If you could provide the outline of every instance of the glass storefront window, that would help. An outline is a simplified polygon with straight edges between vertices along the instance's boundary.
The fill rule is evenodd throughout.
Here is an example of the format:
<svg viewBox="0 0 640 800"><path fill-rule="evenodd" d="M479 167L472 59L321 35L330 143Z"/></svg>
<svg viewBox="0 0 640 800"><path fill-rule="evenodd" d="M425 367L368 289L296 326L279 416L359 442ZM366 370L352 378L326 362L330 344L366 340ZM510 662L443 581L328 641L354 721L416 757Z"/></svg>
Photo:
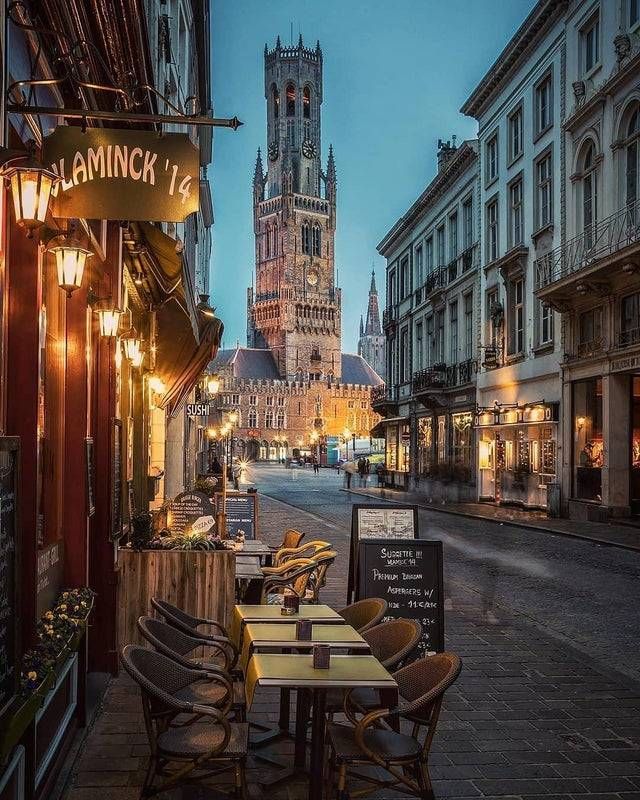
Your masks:
<svg viewBox="0 0 640 800"><path fill-rule="evenodd" d="M574 489L577 498L601 502L602 483L601 478L601 471L603 464L603 429L602 425L603 413L602 378L573 382L573 422L574 444L573 458L574 476Z"/></svg>
<svg viewBox="0 0 640 800"><path fill-rule="evenodd" d="M459 479L468 481L471 477L472 453L472 426L473 418L470 412L452 414L452 430L453 464L457 471L460 472Z"/></svg>
<svg viewBox="0 0 640 800"><path fill-rule="evenodd" d="M408 472L410 468L410 424L405 424L401 426L401 438L399 452L399 471Z"/></svg>
<svg viewBox="0 0 640 800"><path fill-rule="evenodd" d="M632 392L631 401L631 424L632 434L631 457L630 494L630 501L632 514L637 514L640 510L640 376L633 376L631 382L631 388Z"/></svg>
<svg viewBox="0 0 640 800"><path fill-rule="evenodd" d="M429 476L431 472L433 453L433 417L426 417L418 420L418 464L420 476Z"/></svg>
<svg viewBox="0 0 640 800"><path fill-rule="evenodd" d="M398 425L392 425L387 427L386 432L386 466L388 470L397 470L397 456L398 434Z"/></svg>
<svg viewBox="0 0 640 800"><path fill-rule="evenodd" d="M446 415L442 415L437 417L437 460L438 464L444 464L447 462L446 439Z"/></svg>

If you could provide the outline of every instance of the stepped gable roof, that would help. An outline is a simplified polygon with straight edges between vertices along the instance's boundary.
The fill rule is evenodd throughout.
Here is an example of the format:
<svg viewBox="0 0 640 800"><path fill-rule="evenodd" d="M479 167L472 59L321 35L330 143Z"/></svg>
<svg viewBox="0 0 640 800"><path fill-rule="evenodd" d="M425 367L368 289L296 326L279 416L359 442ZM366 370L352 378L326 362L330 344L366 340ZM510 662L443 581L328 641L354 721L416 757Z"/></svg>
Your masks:
<svg viewBox="0 0 640 800"><path fill-rule="evenodd" d="M233 377L242 378L276 380L281 379L275 360L271 351L266 349L258 349L239 347L232 349L219 351L215 359L211 362L209 369L214 372L228 366L232 367Z"/></svg>
<svg viewBox="0 0 640 800"><path fill-rule="evenodd" d="M354 384L374 386L382 385L383 381L363 357L355 354L349 354L343 353L341 356L342 373L340 381L343 384Z"/></svg>

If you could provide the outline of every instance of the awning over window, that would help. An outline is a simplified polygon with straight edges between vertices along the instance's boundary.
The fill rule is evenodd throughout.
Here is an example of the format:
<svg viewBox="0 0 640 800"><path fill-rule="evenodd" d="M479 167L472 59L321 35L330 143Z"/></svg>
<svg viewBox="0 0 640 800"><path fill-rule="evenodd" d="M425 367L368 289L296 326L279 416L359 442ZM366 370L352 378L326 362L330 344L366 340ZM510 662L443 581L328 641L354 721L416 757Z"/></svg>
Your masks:
<svg viewBox="0 0 640 800"><path fill-rule="evenodd" d="M164 383L166 390L158 404L172 416L177 414L208 363L217 353L223 329L221 321L201 313L196 306L193 287L183 255L176 252L176 241L150 223L133 223L125 236L127 248L126 257L130 271L141 280L145 292L150 298L157 320L155 373Z"/></svg>
<svg viewBox="0 0 640 800"><path fill-rule="evenodd" d="M384 438L385 434L385 427L388 425L402 423L409 424L410 420L409 417L394 417L380 420L371 430L370 434L372 438Z"/></svg>

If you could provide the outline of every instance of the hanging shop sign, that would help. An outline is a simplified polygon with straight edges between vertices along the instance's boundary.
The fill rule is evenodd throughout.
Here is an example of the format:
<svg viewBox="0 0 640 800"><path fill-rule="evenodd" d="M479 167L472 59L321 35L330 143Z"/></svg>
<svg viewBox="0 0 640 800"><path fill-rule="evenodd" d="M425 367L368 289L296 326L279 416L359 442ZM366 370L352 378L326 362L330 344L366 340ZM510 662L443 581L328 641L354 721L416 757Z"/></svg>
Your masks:
<svg viewBox="0 0 640 800"><path fill-rule="evenodd" d="M59 126L43 142L43 161L62 179L52 190L52 212L55 217L139 221L182 221L199 208L199 151L186 134L170 133L161 136L151 131L96 128L84 131L79 127Z"/></svg>

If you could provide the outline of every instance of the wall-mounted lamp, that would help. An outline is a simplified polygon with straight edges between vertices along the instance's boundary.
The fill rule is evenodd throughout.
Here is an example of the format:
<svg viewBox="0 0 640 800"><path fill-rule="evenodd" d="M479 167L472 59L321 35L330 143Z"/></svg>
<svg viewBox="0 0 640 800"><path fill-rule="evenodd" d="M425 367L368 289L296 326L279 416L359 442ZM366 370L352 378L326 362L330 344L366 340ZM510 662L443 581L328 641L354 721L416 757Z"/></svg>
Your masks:
<svg viewBox="0 0 640 800"><path fill-rule="evenodd" d="M15 216L17 224L27 230L30 239L33 235L33 231L45 222L53 186L61 180L52 170L46 168L34 157L35 143L30 143L29 151L18 151L4 150L0 157L0 175L8 180L10 184Z"/></svg>
<svg viewBox="0 0 640 800"><path fill-rule="evenodd" d="M196 307L199 312L204 316L208 318L215 318L215 309L210 306L208 302L209 295L205 294L199 294L199 301Z"/></svg>
<svg viewBox="0 0 640 800"><path fill-rule="evenodd" d="M220 380L217 375L211 375L207 381L207 390L210 395L217 395L220 389Z"/></svg>
<svg viewBox="0 0 640 800"><path fill-rule="evenodd" d="M144 353L141 349L132 360L131 358L131 366L135 368L139 368L142 366L144 359Z"/></svg>
<svg viewBox="0 0 640 800"><path fill-rule="evenodd" d="M94 255L91 251L81 245L73 235L68 235L61 234L62 242L53 246L48 246L47 250L55 256L59 287L67 292L67 297L71 297L72 293L81 287L87 259Z"/></svg>
<svg viewBox="0 0 640 800"><path fill-rule="evenodd" d="M129 361L133 362L139 359L141 353L142 339L138 334L135 328L131 327L129 331L121 337L121 340L125 355Z"/></svg>
<svg viewBox="0 0 640 800"><path fill-rule="evenodd" d="M156 375L152 375L149 379L149 388L155 393L160 395L164 394L166 390L164 382Z"/></svg>
<svg viewBox="0 0 640 800"><path fill-rule="evenodd" d="M108 307L96 309L98 317L100 333L103 337L115 338L118 332L121 310L116 308Z"/></svg>
<svg viewBox="0 0 640 800"><path fill-rule="evenodd" d="M580 416L576 417L576 427L578 431L581 431L584 426L586 421L584 416Z"/></svg>
<svg viewBox="0 0 640 800"><path fill-rule="evenodd" d="M217 432L216 428L210 426L207 430L207 435L209 439L215 439L217 436Z"/></svg>

